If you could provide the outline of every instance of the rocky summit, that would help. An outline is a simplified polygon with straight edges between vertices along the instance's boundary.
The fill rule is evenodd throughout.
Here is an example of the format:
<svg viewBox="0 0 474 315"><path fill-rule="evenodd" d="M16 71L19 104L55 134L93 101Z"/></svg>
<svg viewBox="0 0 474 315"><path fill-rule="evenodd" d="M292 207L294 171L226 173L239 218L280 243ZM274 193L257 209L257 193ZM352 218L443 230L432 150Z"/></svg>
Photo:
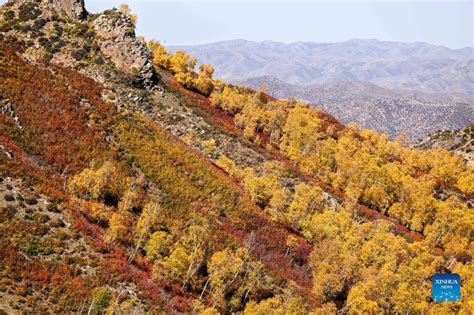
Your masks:
<svg viewBox="0 0 474 315"><path fill-rule="evenodd" d="M142 79L144 86L151 87L156 80L156 75L153 69L150 53L144 42L140 41L135 35L133 23L128 15L123 14L116 10L109 10L106 14L102 14L95 18L93 22L93 27L96 35L100 37L100 49L103 54L110 58L117 68L124 70L129 73Z"/></svg>
<svg viewBox="0 0 474 315"><path fill-rule="evenodd" d="M138 84L151 89L158 79L152 65L150 53L145 43L135 36L135 26L128 13L114 9L93 15L88 14L84 6L84 2L79 0L31 1L19 0L6 2L1 11L8 16L9 12L18 15L17 19L6 19L2 27L2 37L7 38L26 41L27 45L26 49L28 57L38 60L46 58L51 59L54 63L77 68L88 68L90 72L95 67L85 67L86 63L91 62L95 64L96 73L96 79L102 81L106 79L103 75L107 73L105 64L128 75Z"/></svg>

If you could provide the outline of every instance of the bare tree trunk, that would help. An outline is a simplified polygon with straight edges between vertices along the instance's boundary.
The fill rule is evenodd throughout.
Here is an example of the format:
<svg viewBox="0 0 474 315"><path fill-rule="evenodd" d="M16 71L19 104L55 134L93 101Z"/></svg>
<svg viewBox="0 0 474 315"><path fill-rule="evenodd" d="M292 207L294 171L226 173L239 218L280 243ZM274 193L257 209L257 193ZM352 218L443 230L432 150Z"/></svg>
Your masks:
<svg viewBox="0 0 474 315"><path fill-rule="evenodd" d="M207 288L209 282L212 276L212 273L208 278L202 291L199 298L201 300L203 296L205 291Z"/></svg>
<svg viewBox="0 0 474 315"><path fill-rule="evenodd" d="M247 299L248 295L250 291L251 290L247 289L245 294L243 302L244 302L244 304Z"/></svg>
<svg viewBox="0 0 474 315"><path fill-rule="evenodd" d="M304 278L306 278L307 277L307 273L309 269L309 265L306 265L304 273Z"/></svg>
<svg viewBox="0 0 474 315"><path fill-rule="evenodd" d="M85 305L85 301L83 301L81 305L80 313L78 314L82 315L83 310Z"/></svg>
<svg viewBox="0 0 474 315"><path fill-rule="evenodd" d="M133 261L136 255L137 254L140 247L140 245L141 244L137 243L134 249L132 246L132 250L131 254L128 259L128 264L130 265Z"/></svg>
<svg viewBox="0 0 474 315"><path fill-rule="evenodd" d="M94 306L95 299L96 298L94 298L91 303L89 307L87 315L91 315L90 314L92 310L93 304Z"/></svg>

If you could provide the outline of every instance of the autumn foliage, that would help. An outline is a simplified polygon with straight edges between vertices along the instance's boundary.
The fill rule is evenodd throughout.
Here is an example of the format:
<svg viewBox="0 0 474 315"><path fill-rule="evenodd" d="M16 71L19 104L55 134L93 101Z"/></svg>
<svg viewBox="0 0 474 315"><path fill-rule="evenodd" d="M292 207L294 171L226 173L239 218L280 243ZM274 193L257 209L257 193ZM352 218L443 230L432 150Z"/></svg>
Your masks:
<svg viewBox="0 0 474 315"><path fill-rule="evenodd" d="M232 137L261 153L264 161L246 167L221 152L218 141L212 138L198 142L203 155L165 130L141 111L121 110L103 100L103 87L75 71L44 63L33 66L4 44L0 49L0 97L12 103L22 127L9 115L0 115L0 143L14 158L0 152L0 174L27 179L62 204L78 235L82 235L102 259L93 263L100 270L96 277L79 277L79 272L62 263L41 264L22 255L26 251L49 255L34 243L19 240L48 229L38 224L22 224L11 218L0 223L2 235L0 265L38 290L62 292L60 302L69 306L56 311L78 311L87 301L92 313L127 312L140 300L157 312L272 314L342 313L361 314L398 313L436 313L463 312L474 295L472 264L474 213L467 201L472 196L474 171L459 158L444 150L419 151L371 131L339 124L334 118L296 99L276 100L261 91L225 84L213 78L214 68L202 63L196 72L197 60L181 50L171 54L158 42L152 40L147 44L153 54L153 64L181 85L173 93L179 94L185 89L192 90L203 110L196 113L212 113L226 124L215 124L216 129L233 126ZM464 283L461 302L448 305L435 304L430 301L430 278L433 273L448 271L459 273ZM137 287L137 299L125 303L111 287L124 284ZM393 223L420 235L415 243L397 234ZM387 220L372 220L356 210L362 206ZM135 19L126 5L119 9ZM8 209L1 212L8 218Z"/></svg>

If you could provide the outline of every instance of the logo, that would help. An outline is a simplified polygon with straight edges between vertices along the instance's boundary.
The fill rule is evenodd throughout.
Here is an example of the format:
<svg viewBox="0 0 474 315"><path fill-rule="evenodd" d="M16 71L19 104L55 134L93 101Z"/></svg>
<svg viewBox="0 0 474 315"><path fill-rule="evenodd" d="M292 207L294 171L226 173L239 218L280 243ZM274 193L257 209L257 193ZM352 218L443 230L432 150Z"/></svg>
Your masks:
<svg viewBox="0 0 474 315"><path fill-rule="evenodd" d="M460 300L461 293L460 292L460 284L461 280L459 274L435 274L432 278L432 297L435 302L455 302Z"/></svg>

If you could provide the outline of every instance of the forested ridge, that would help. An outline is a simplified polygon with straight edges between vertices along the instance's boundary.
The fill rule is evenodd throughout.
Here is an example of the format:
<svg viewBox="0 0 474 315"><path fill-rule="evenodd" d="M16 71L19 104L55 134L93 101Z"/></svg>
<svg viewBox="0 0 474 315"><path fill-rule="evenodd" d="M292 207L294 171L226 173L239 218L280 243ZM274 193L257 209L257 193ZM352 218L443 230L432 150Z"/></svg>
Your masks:
<svg viewBox="0 0 474 315"><path fill-rule="evenodd" d="M2 8L4 30L17 22L21 27L17 38L2 35L0 53L0 156L1 192L0 251L2 308L7 311L116 313L121 312L292 314L469 313L474 295L474 277L472 268L474 171L461 157L442 149L422 150L408 148L402 136L391 142L386 136L352 125L344 126L328 115L295 99L277 100L265 93L215 80L212 65L203 65L195 72L197 60L182 51L171 54L157 41L146 42L155 73L160 79L154 88L144 89L137 70L115 69L105 56L100 36L95 36L90 24L101 19L123 19L132 30L136 19L126 6L78 22L50 16L40 27L34 23L46 7L30 4ZM455 303L434 303L431 298L431 275L440 272L460 273L462 281L462 301ZM87 41L89 47L59 48L58 53L28 43L39 39L34 33L76 28L67 35ZM71 61L75 69L54 63L58 55L77 54L83 50L85 56ZM27 29L30 23L40 30Z"/></svg>

